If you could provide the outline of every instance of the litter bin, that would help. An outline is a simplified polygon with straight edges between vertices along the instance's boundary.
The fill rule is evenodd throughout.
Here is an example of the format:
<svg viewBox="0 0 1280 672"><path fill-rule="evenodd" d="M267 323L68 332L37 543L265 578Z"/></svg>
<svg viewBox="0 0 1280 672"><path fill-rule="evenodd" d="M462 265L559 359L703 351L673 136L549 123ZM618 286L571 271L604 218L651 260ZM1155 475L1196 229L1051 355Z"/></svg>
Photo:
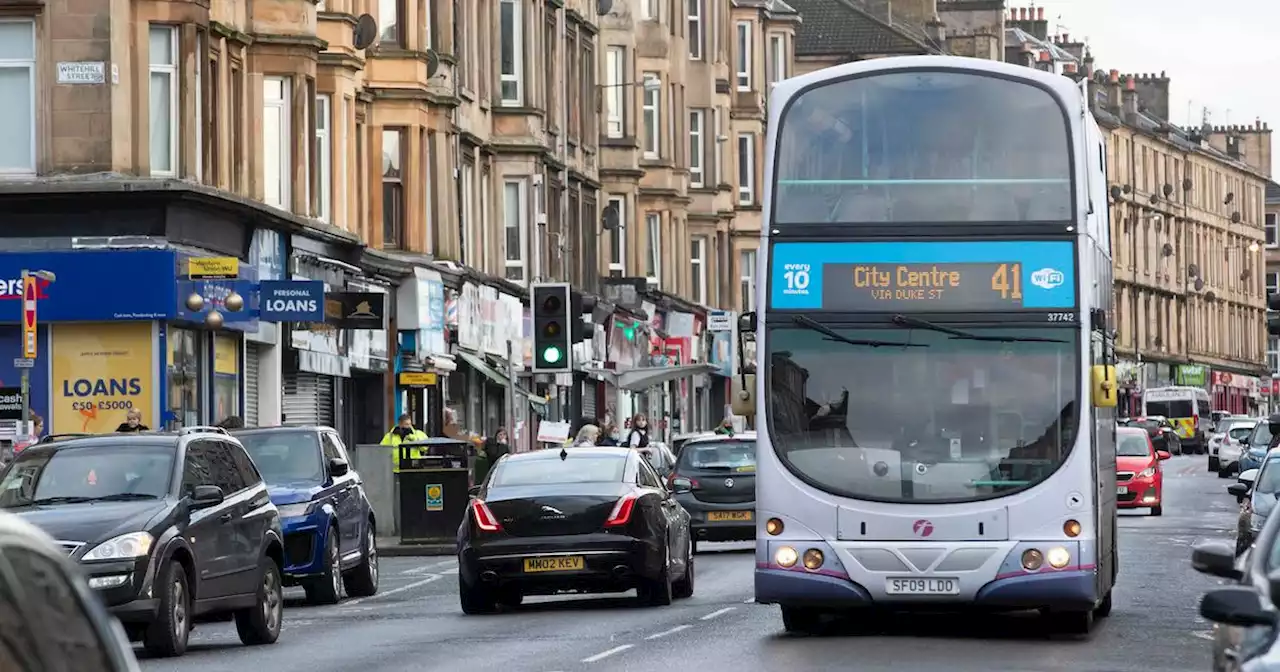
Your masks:
<svg viewBox="0 0 1280 672"><path fill-rule="evenodd" d="M431 438L422 441L406 442L399 445L400 513L399 519L401 542L406 544L454 541L468 504L475 458L472 445L467 441L445 438Z"/></svg>

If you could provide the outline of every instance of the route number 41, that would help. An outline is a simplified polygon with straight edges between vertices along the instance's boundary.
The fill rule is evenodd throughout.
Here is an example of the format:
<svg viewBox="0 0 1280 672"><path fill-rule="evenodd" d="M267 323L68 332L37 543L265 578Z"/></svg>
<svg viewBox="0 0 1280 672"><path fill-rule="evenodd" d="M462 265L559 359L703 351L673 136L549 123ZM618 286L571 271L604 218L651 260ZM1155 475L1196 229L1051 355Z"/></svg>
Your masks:
<svg viewBox="0 0 1280 672"><path fill-rule="evenodd" d="M1002 299L1022 300L1021 277L1021 263L1000 264L991 277L991 290L999 293Z"/></svg>
<svg viewBox="0 0 1280 672"><path fill-rule="evenodd" d="M787 290L806 290L810 283L810 273L806 270L788 270L784 272L784 278Z"/></svg>

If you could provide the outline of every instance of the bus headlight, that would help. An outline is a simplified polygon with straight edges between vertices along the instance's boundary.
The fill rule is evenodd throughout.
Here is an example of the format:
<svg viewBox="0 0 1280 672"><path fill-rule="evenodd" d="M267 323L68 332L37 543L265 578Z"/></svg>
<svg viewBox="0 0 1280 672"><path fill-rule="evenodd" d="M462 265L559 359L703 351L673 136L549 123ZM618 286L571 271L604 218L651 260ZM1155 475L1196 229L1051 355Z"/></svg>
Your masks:
<svg viewBox="0 0 1280 672"><path fill-rule="evenodd" d="M1061 569L1070 563L1070 554L1064 547L1055 547L1050 550L1047 555L1047 559L1050 565L1056 569Z"/></svg>
<svg viewBox="0 0 1280 672"><path fill-rule="evenodd" d="M798 559L798 554L794 548L787 546L782 546L775 552L775 561L780 567L789 568L795 565Z"/></svg>
<svg viewBox="0 0 1280 672"><path fill-rule="evenodd" d="M784 524L779 518L770 518L766 523L766 531L768 534L776 536L782 533L784 529Z"/></svg>
<svg viewBox="0 0 1280 672"><path fill-rule="evenodd" d="M816 570L820 568L824 561L823 553L817 549L808 549L803 556L803 563L806 569L812 570Z"/></svg>
<svg viewBox="0 0 1280 672"><path fill-rule="evenodd" d="M1081 524L1075 520L1068 520L1064 523L1063 530L1066 536L1073 538L1079 536L1082 530Z"/></svg>
<svg viewBox="0 0 1280 672"><path fill-rule="evenodd" d="M1041 552L1036 549L1028 549L1022 554L1021 563L1024 569L1031 571L1037 570L1042 566L1044 558Z"/></svg>

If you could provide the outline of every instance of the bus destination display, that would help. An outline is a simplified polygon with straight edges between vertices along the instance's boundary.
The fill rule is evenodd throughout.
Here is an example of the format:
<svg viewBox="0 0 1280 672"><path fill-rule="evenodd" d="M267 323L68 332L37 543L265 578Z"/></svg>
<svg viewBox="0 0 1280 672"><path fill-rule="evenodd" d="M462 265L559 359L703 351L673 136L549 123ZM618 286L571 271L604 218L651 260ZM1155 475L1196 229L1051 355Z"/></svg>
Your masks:
<svg viewBox="0 0 1280 672"><path fill-rule="evenodd" d="M772 246L770 263L769 310L815 310L849 312L956 312L1061 311L1076 308L1074 243L1068 241L934 241L908 242L783 242Z"/></svg>
<svg viewBox="0 0 1280 672"><path fill-rule="evenodd" d="M840 311L945 310L1017 310L1023 308L1022 263L999 263L834 264L826 266L823 302L823 309Z"/></svg>

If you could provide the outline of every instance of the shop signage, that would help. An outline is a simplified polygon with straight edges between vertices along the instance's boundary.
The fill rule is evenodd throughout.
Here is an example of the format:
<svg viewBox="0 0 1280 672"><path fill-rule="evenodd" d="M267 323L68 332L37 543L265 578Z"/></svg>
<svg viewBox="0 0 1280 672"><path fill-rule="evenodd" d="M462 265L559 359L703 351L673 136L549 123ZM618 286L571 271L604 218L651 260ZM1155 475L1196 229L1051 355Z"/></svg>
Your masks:
<svg viewBox="0 0 1280 672"><path fill-rule="evenodd" d="M399 374L399 385L406 387L427 387L437 384L437 374L429 372L403 372Z"/></svg>
<svg viewBox="0 0 1280 672"><path fill-rule="evenodd" d="M21 418L23 396L22 395L21 387L0 387L0 420L20 420Z"/></svg>
<svg viewBox="0 0 1280 672"><path fill-rule="evenodd" d="M136 409L142 413L144 425L155 426L155 368L153 360L153 328L150 324L117 323L113 324L58 325L54 329L52 351L53 407L51 433L110 433L124 421L129 410Z"/></svg>
<svg viewBox="0 0 1280 672"><path fill-rule="evenodd" d="M211 310L219 310L227 328L244 331L257 329L258 311L255 310L257 293L251 279L223 279L212 280L181 281L177 283L178 294L175 300L176 306L174 317L179 320L194 322L203 322ZM225 301L234 291L243 298L245 304L242 310L233 312L225 309ZM185 305L186 298L194 293L204 297L205 303L201 311L197 312L190 311Z"/></svg>
<svg viewBox="0 0 1280 672"><path fill-rule="evenodd" d="M262 320L270 322L323 322L325 318L324 304L325 300L324 282L318 281L278 281L264 281L260 283L260 316Z"/></svg>
<svg viewBox="0 0 1280 672"><path fill-rule="evenodd" d="M1209 368L1198 365L1178 365L1176 369L1175 379L1177 385L1202 387L1207 383Z"/></svg>
<svg viewBox="0 0 1280 672"><path fill-rule="evenodd" d="M711 332L729 332L734 330L734 313L730 311L718 310L713 310L708 313L707 330Z"/></svg>
<svg viewBox="0 0 1280 672"><path fill-rule="evenodd" d="M178 304L176 282L176 258L173 250L151 249L93 250L8 253L0 254L0 322L18 324L22 321L23 296L22 269L36 269L50 271L56 275L56 282L37 281L40 322L147 320L165 319L174 316Z"/></svg>
<svg viewBox="0 0 1280 672"><path fill-rule="evenodd" d="M386 316L387 294L372 292L331 292L326 294L325 305L325 322L341 329L386 329Z"/></svg>
<svg viewBox="0 0 1280 672"><path fill-rule="evenodd" d="M235 279L239 273L239 259L234 257L189 257L188 262L188 277L193 280Z"/></svg>

